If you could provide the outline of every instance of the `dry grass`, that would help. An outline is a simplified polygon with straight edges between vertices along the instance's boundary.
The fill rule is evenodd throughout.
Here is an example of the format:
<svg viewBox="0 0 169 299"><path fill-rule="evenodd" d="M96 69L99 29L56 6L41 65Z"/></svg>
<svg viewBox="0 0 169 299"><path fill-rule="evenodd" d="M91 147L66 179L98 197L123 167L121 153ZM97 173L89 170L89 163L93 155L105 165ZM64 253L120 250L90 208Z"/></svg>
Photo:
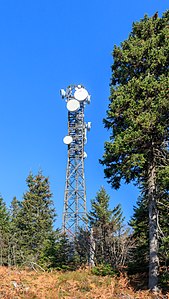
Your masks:
<svg viewBox="0 0 169 299"><path fill-rule="evenodd" d="M0 267L0 299L69 299L67 298L76 299L125 299L146 299L150 298L159 299L169 299L169 295L156 294L152 295L147 291L134 291L125 277L121 275L119 278L103 277L96 276L91 274L90 270L77 270L79 271L61 273L61 272L44 273L22 270L6 268L7 267Z"/></svg>

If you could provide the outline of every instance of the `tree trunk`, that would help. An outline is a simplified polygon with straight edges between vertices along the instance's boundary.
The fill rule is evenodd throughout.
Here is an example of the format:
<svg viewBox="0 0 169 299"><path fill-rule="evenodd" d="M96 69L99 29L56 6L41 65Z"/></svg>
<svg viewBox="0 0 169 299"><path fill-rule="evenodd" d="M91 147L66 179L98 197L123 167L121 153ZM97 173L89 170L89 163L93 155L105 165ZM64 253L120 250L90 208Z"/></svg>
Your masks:
<svg viewBox="0 0 169 299"><path fill-rule="evenodd" d="M93 234L93 228L91 228L90 237L90 242L89 247L90 245L89 260L89 265L92 267L96 266L95 265L94 258L95 260L95 242Z"/></svg>
<svg viewBox="0 0 169 299"><path fill-rule="evenodd" d="M154 163L152 163L149 168L148 189L149 209L149 289L154 291L158 289L158 282L159 268L158 247L158 214L155 190L156 192L155 180L156 176Z"/></svg>

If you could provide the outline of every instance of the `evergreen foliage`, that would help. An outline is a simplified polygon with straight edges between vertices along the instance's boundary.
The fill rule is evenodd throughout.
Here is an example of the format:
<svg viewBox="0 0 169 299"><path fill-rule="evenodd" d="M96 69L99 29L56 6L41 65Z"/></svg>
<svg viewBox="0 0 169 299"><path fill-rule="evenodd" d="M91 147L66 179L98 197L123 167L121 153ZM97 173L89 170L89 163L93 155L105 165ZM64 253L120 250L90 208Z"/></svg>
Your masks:
<svg viewBox="0 0 169 299"><path fill-rule="evenodd" d="M10 226L9 219L9 214L7 210L6 205L2 197L0 197L0 265L7 265L8 263L8 253L9 235L9 230Z"/></svg>
<svg viewBox="0 0 169 299"><path fill-rule="evenodd" d="M84 262L86 262L86 252L81 249L81 255L77 255L76 246L80 250L80 245L82 240L80 234L78 245L76 239L74 242L68 239L66 235L62 234L60 230L55 230L53 226L56 214L53 206L52 195L48 178L43 176L42 172L38 172L37 176L30 173L26 180L29 189L24 193L22 202L15 197L12 200L9 213L2 198L0 198L0 261L1 265L16 266L28 266L33 268L38 268L43 267L43 269L57 268L58 269L74 269Z"/></svg>
<svg viewBox="0 0 169 299"><path fill-rule="evenodd" d="M5 233L7 233L9 230L9 214L5 203L2 197L0 197L0 229L2 234Z"/></svg>
<svg viewBox="0 0 169 299"><path fill-rule="evenodd" d="M18 226L19 219L20 215L19 213L21 208L21 204L19 200L15 197L14 197L11 203L10 210L10 242L9 246L10 260L10 265L16 265L21 263L22 261L20 249L20 242L22 237L21 232L21 231ZM21 222L21 219L20 220Z"/></svg>
<svg viewBox="0 0 169 299"><path fill-rule="evenodd" d="M44 264L44 260L42 263L42 255L47 264L48 264L44 255L44 251L47 251L47 247L50 247L53 242L54 244L53 226L55 215L52 198L52 194L50 191L49 181L48 178L44 177L41 172L34 176L31 172L26 180L28 187L28 191L24 194L23 199L20 203L14 198L12 203L11 218L11 222L13 234L17 240L17 247L19 251L20 261L21 263L29 262L33 262L37 263L41 261L41 264Z"/></svg>
<svg viewBox="0 0 169 299"><path fill-rule="evenodd" d="M148 206L146 200L143 198L139 198L137 202L137 206L134 207L134 213L129 223L130 225L133 229L133 236L132 236L135 242L135 246L133 251L132 249L132 258L129 264L129 272L134 273L136 273L148 271L148 241L149 237L148 216Z"/></svg>
<svg viewBox="0 0 169 299"><path fill-rule="evenodd" d="M90 257L90 235L89 231L82 229L84 228L79 228L79 231L75 239L75 251L78 255L78 262L80 266L89 263Z"/></svg>
<svg viewBox="0 0 169 299"><path fill-rule="evenodd" d="M169 197L168 200L161 200L159 204L158 203L159 217L159 252L161 264L163 266L165 266L165 270L169 269L166 267L169 266Z"/></svg>
<svg viewBox="0 0 169 299"><path fill-rule="evenodd" d="M132 238L134 239L135 243L135 247L132 251L132 258L129 264L129 272L132 273L145 272L146 269L148 269L148 247L149 243L148 241L149 235L148 212L148 204L147 199L144 193L139 198L137 202L137 206L134 207L134 214L129 223L133 230ZM165 197L161 198L160 202L157 203L158 213L159 214L158 221L158 228L159 250L159 254L160 264L162 268L166 271L169 264L169 225L168 227L169 219L169 203L167 193Z"/></svg>
<svg viewBox="0 0 169 299"><path fill-rule="evenodd" d="M99 264L104 263L109 263L110 254L109 249L110 251L110 246L108 246L108 242L109 243L112 236L113 228L113 224L111 221L112 212L109 208L109 200L110 198L103 187L102 187L95 197L95 199L91 200L91 210L89 214L90 226L92 227L95 246L95 262Z"/></svg>
<svg viewBox="0 0 169 299"><path fill-rule="evenodd" d="M105 143L105 152L101 162L105 167L105 174L112 187L118 189L123 179L127 184L132 181L146 188L148 201L149 227L149 289L156 289L158 282L158 270L159 266L158 247L158 214L157 203L160 199L159 183L159 177L163 178L160 183L167 185L168 179L168 162L169 118L168 92L169 80L169 41L168 37L169 31L168 23L169 19L169 11L165 11L162 18L153 18L146 16L139 22L134 23L131 34L128 39L123 42L120 47L115 46L113 52L113 58L110 103L107 113L107 117L104 121L105 127L111 131L110 136L110 141Z"/></svg>
<svg viewBox="0 0 169 299"><path fill-rule="evenodd" d="M94 200L91 201L91 210L89 214L90 225L93 231L94 244L95 250L94 248L95 262L97 264L110 264L114 268L119 268L124 265L125 261L127 257L128 243L128 230L125 230L123 223L124 219L122 215L121 205L118 205L112 210L109 209L109 202L110 198L103 187L102 187L96 196Z"/></svg>
<svg viewBox="0 0 169 299"><path fill-rule="evenodd" d="M55 262L55 266L57 269L68 270L74 270L79 266L75 252L75 244L68 238L66 234L60 233L58 236L56 243L56 247Z"/></svg>

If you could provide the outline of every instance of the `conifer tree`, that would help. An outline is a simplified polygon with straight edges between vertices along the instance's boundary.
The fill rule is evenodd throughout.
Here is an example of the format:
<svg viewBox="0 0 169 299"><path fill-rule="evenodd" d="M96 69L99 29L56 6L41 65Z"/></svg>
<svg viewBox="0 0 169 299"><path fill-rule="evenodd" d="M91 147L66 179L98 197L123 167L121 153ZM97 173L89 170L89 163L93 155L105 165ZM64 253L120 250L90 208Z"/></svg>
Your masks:
<svg viewBox="0 0 169 299"><path fill-rule="evenodd" d="M78 261L79 266L83 264L83 265L89 263L87 264L91 264L90 261L90 253L91 245L90 232L85 229L81 228L80 228L77 235L75 239L75 252L76 258Z"/></svg>
<svg viewBox="0 0 169 299"><path fill-rule="evenodd" d="M101 187L95 198L96 199L91 200L91 204L92 208L89 215L90 223L92 225L99 226L100 224L103 225L110 222L111 218L112 212L113 211L109 210L109 206L110 196L107 194L105 189L103 188L105 187Z"/></svg>
<svg viewBox="0 0 169 299"><path fill-rule="evenodd" d="M16 199L18 198L14 197L11 203L10 210L11 221L15 221L17 217L21 207L21 204L19 200Z"/></svg>
<svg viewBox="0 0 169 299"><path fill-rule="evenodd" d="M5 203L2 197L0 197L0 265L8 265L8 251L9 233L9 226L10 228L9 221L9 214Z"/></svg>
<svg viewBox="0 0 169 299"><path fill-rule="evenodd" d="M52 198L52 194L50 190L49 182L48 178L44 177L41 172L34 176L31 172L26 180L28 187L28 191L24 194L20 209L16 216L15 224L17 231L20 235L19 246L20 244L20 251L24 261L30 260L32 262L36 262L40 261L42 262L43 250L46 250L46 242L53 241L53 226L55 215Z"/></svg>
<svg viewBox="0 0 169 299"><path fill-rule="evenodd" d="M89 214L90 226L92 227L95 246L95 262L98 264L103 263L107 263L111 264L115 268L119 268L124 262L126 255L126 251L123 250L123 254L125 251L125 256L122 257L122 247L126 244L127 236L127 231L123 227L123 223L124 219L122 215L121 205L118 205L112 210L109 209L109 202L110 198L103 187L102 187L97 194L94 200L91 201L91 210Z"/></svg>
<svg viewBox="0 0 169 299"><path fill-rule="evenodd" d="M95 261L98 263L104 263L109 262L108 257L110 257L110 255L108 251L110 249L107 245L107 238L111 236L110 235L112 232L112 227L110 227L112 212L109 208L109 202L110 198L106 191L102 186L95 198L95 199L91 200L91 210L89 214L90 226L92 227L95 245Z"/></svg>
<svg viewBox="0 0 169 299"><path fill-rule="evenodd" d="M143 191L141 196L140 196L137 202L137 206L134 207L134 214L129 223L133 230L133 237L135 241L135 247L132 251L132 260L129 266L129 270L133 272L145 272L146 269L148 269L148 239L149 235L148 214L148 199L145 193ZM167 192L164 195L164 189L161 195L160 201L157 202L158 214L158 228L159 250L159 257L161 266L167 266L169 263L169 225L168 227L169 219L169 200Z"/></svg>
<svg viewBox="0 0 169 299"><path fill-rule="evenodd" d="M58 231L58 233L55 245L55 252L54 267L58 268L59 269L74 269L78 266L77 265L75 258L75 245L67 236L67 235Z"/></svg>
<svg viewBox="0 0 169 299"><path fill-rule="evenodd" d="M169 108L168 104L169 68L169 41L168 37L169 31L168 23L169 19L169 11L165 11L162 18L153 18L146 16L139 22L134 23L131 34L119 47L115 46L113 52L113 58L110 102L107 117L104 121L106 128L111 130L110 141L105 143L105 153L101 162L105 167L105 174L113 188L119 188L122 180L128 183L132 181L140 185L144 185L147 191L148 201L149 225L149 288L153 290L157 289L159 270L158 241L158 216L157 203L159 196L157 188L158 178L162 172L165 178L168 172L168 150L167 145L169 137Z"/></svg>
<svg viewBox="0 0 169 299"><path fill-rule="evenodd" d="M148 242L149 236L148 215L148 207L147 202L144 198L139 198L135 207L134 205L134 213L129 223L133 230L133 234L132 236L135 242L135 246L133 250L132 251L132 259L130 262L129 267L129 271L132 273L146 272L148 269Z"/></svg>
<svg viewBox="0 0 169 299"><path fill-rule="evenodd" d="M57 231L53 230L44 241L42 250L40 250L39 255L39 260L38 262L43 268L48 269L55 268L59 266L57 262L59 256L59 260L60 258L60 253L58 249L58 243L60 239L60 233L58 229L56 230ZM64 249L63 247L63 251L67 249L66 248Z"/></svg>
<svg viewBox="0 0 169 299"><path fill-rule="evenodd" d="M16 265L21 263L22 261L22 259L20 255L20 245L21 239L22 241L21 231L18 226L19 220L19 213L21 208L21 204L19 200L18 201L16 197L14 197L11 203L10 208L10 240L9 244L10 262L11 265Z"/></svg>

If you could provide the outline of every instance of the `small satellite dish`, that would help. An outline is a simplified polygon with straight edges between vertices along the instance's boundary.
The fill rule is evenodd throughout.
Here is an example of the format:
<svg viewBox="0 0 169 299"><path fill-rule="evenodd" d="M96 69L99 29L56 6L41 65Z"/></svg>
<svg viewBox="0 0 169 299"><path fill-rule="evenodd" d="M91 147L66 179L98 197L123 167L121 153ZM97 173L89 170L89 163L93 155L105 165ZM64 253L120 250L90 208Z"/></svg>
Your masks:
<svg viewBox="0 0 169 299"><path fill-rule="evenodd" d="M72 99L68 101L67 104L67 108L70 112L74 112L78 110L80 108L80 104L76 99Z"/></svg>
<svg viewBox="0 0 169 299"><path fill-rule="evenodd" d="M73 141L73 138L70 136L68 135L64 137L63 142L68 145Z"/></svg>
<svg viewBox="0 0 169 299"><path fill-rule="evenodd" d="M81 102L82 101L83 101L88 97L88 93L86 89L82 88L78 88L78 90L77 88L74 94L75 99Z"/></svg>
<svg viewBox="0 0 169 299"><path fill-rule="evenodd" d="M83 155L84 159L87 158L87 153L85 151Z"/></svg>

